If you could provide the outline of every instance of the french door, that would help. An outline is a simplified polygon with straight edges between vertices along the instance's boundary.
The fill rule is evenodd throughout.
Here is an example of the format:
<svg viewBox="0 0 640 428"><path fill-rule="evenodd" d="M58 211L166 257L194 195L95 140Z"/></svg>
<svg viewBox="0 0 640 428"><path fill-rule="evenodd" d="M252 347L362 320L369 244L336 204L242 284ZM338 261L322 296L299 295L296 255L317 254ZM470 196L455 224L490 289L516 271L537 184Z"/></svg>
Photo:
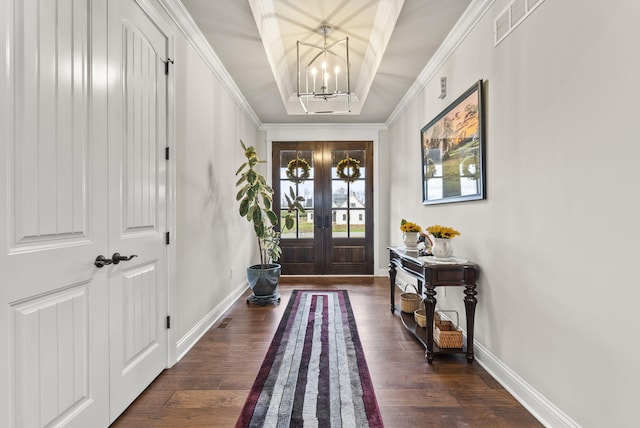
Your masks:
<svg viewBox="0 0 640 428"><path fill-rule="evenodd" d="M273 164L274 206L278 215L283 218L287 210L286 196L292 191L295 195L304 197L305 213L297 213L293 228L282 232L281 240L282 254L281 261L283 274L317 275L321 274L366 275L373 273L373 223L372 142L273 142Z"/></svg>

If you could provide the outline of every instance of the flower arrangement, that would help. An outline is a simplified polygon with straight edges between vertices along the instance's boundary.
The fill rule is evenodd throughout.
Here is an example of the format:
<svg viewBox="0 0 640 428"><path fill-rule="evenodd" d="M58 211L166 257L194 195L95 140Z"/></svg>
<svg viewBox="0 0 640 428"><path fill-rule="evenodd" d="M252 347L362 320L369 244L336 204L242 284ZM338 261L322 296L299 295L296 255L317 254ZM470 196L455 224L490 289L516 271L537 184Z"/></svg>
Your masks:
<svg viewBox="0 0 640 428"><path fill-rule="evenodd" d="M400 228L402 232L421 232L422 230L421 226L420 226L413 222L410 222L404 219L402 219Z"/></svg>
<svg viewBox="0 0 640 428"><path fill-rule="evenodd" d="M452 239L456 236L460 235L460 232L450 227L438 225L433 225L426 228L429 233L436 238Z"/></svg>

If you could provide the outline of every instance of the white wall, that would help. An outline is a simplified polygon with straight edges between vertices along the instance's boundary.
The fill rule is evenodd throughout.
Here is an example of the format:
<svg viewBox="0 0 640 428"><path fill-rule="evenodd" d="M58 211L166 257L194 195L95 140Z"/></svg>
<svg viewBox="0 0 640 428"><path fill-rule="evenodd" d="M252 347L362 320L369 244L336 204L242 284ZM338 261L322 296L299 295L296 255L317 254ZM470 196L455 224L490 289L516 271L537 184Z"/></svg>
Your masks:
<svg viewBox="0 0 640 428"><path fill-rule="evenodd" d="M176 94L176 195L177 209L176 220L177 334L179 355L188 349L206 329L246 288L245 268L256 261L257 245L250 224L239 216L235 194L236 170L245 159L240 144L241 139L248 145L256 145L260 153L265 153L265 144L258 139L259 134L254 123L240 107L206 62L183 35L179 34L176 40L175 68Z"/></svg>
<svg viewBox="0 0 640 428"><path fill-rule="evenodd" d="M640 370L635 358L640 354L635 318L640 300L640 284L632 268L637 261L640 238L638 194L640 147L637 135L640 63L637 47L640 3L635 0L596 2L546 0L497 47L493 46L493 22L509 2L497 0L409 106L390 125L390 215L391 243L401 246L400 219L405 218L426 226L437 223L453 226L463 234L454 240L455 255L476 261L481 269L475 331L481 360L549 426L620 427L637 426L636 401L640 394ZM421 206L419 130L478 79L486 80L486 201ZM448 291L447 297L439 296L439 306L463 311L460 291ZM447 76L448 96L439 101L439 76Z"/></svg>

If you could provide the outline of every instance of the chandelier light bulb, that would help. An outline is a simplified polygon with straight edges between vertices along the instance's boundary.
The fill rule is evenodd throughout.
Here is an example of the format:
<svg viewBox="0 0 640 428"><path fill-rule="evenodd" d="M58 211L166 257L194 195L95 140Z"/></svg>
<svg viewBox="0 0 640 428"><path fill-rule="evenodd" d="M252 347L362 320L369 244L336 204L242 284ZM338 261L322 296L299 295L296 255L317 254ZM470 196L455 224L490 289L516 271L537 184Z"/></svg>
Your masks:
<svg viewBox="0 0 640 428"><path fill-rule="evenodd" d="M311 70L311 73L313 77L313 93L315 93L316 89L316 77L317 71L315 67L314 66Z"/></svg>

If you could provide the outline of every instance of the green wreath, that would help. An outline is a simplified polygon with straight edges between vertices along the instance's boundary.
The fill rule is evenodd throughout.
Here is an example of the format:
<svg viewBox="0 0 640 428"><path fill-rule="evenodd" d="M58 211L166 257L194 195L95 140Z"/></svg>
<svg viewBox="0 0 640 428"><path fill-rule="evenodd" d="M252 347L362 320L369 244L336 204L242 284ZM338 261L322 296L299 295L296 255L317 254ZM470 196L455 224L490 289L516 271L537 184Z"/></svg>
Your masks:
<svg viewBox="0 0 640 428"><path fill-rule="evenodd" d="M289 161L287 168L286 175L289 180L295 183L300 183L304 181L310 177L310 165L303 157L302 159L296 158ZM300 175L297 174L297 168L301 171Z"/></svg>
<svg viewBox="0 0 640 428"><path fill-rule="evenodd" d="M356 181L361 176L360 169L360 161L349 157L338 162L337 167L337 174L339 178L346 182L350 183ZM349 167L351 171L350 175L346 174L345 169Z"/></svg>

